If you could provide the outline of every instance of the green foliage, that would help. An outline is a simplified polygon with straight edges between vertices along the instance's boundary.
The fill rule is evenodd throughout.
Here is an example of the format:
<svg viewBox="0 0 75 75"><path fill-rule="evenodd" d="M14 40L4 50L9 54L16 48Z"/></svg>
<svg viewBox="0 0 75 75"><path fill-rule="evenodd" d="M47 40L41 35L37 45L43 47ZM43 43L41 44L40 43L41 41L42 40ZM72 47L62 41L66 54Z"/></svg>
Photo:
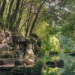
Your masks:
<svg viewBox="0 0 75 75"><path fill-rule="evenodd" d="M58 52L60 55L63 50L66 52L75 51L75 0L46 0L46 2L45 2L40 10L39 14L38 12L39 8L41 5L41 3L45 0L6 0L6 4L4 10L5 11L1 11L2 8L3 0L0 0L0 16L1 16L1 12L2 12L3 16L1 17L0 18L0 26L3 28L8 28L6 29L13 31L11 32L16 32L18 35L18 33L24 35L28 36L30 33L34 33L38 35L41 39L42 43L41 50L42 56L43 54L41 61L45 63L46 62L50 60L58 59L60 58L59 54L57 58L55 57L51 58L49 55L50 50L51 51L56 52ZM73 65L73 66L69 67L71 66L66 67L64 73L63 71L62 75L74 75L74 71L73 73L75 67L74 66L75 62ZM53 69L46 68L48 69L45 71L47 71L46 75L61 75L57 72L59 71L53 71ZM24 69L23 69L16 67L16 71L27 71L27 72L31 70L30 68ZM41 63L42 62L38 62L37 64L36 62L36 66L38 64L40 66L37 66L33 69L36 71L39 71L35 68L39 68L40 67ZM8 56L9 56L7 53L5 57ZM32 28L32 32L30 32L31 30ZM64 58L65 59L67 56ZM9 9L10 7L10 11Z"/></svg>
<svg viewBox="0 0 75 75"><path fill-rule="evenodd" d="M65 52L71 52L74 48L74 44L72 40L72 38L62 35L59 36L60 46L62 50L63 48Z"/></svg>
<svg viewBox="0 0 75 75"><path fill-rule="evenodd" d="M60 50L60 46L59 39L56 39L58 38L54 36L50 36L49 43L50 41L50 46L52 51L59 51Z"/></svg>
<svg viewBox="0 0 75 75"><path fill-rule="evenodd" d="M63 25L62 30L62 34L68 36L66 35L70 36L74 34L74 24L70 23L72 24Z"/></svg>

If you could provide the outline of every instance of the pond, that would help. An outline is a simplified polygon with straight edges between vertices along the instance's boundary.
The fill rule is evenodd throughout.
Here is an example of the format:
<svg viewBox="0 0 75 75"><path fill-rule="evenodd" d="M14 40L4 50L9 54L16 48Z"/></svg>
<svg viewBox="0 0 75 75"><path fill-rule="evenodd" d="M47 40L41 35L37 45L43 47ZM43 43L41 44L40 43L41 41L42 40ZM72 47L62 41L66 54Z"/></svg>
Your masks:
<svg viewBox="0 0 75 75"><path fill-rule="evenodd" d="M64 61L64 65L65 64L64 68L60 68L58 69L60 73L63 73L65 72L65 67L67 63L69 67L70 66L71 66L72 61L73 62L75 62L74 58L75 60L75 57L73 57L68 54L62 54L60 55L61 59L65 60ZM1 70L0 68L0 75L13 75L11 72L11 70ZM24 75L22 74L17 74L20 75ZM28 74L23 74L26 75ZM69 63L70 61L71 63ZM31 75L30 73L29 75ZM68 72L67 71L67 73L68 73ZM15 75L16 75L16 74L15 73ZM63 75L64 75L65 74L63 74Z"/></svg>
<svg viewBox="0 0 75 75"><path fill-rule="evenodd" d="M4 71L0 70L0 75L14 75L8 70L9 71L6 70L2 70Z"/></svg>

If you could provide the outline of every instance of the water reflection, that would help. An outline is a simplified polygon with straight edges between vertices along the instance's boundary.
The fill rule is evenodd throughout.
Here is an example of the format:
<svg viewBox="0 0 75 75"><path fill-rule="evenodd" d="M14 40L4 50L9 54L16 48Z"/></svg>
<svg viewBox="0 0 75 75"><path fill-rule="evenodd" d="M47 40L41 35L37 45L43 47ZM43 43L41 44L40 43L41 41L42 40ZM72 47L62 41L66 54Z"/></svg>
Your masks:
<svg viewBox="0 0 75 75"><path fill-rule="evenodd" d="M75 60L75 57L70 56L69 54L63 54L65 53L61 54L60 55L61 59L65 60L64 61L65 66L68 65L70 67L73 63L71 62L75 62L74 58ZM9 71L11 70L3 70L5 71L0 70L0 75L14 75ZM61 73L60 74L64 73L66 71L65 68L64 66L64 68L60 68L57 70ZM22 75L24 74L19 74ZM75 72L74 74L74 75L75 75ZM70 72L71 72L71 71L70 70ZM67 71L67 73L68 73L68 72ZM63 75L64 75L65 74L63 74ZM73 75L73 74L72 74L72 75Z"/></svg>
<svg viewBox="0 0 75 75"><path fill-rule="evenodd" d="M0 69L0 75L13 75L10 71L4 70L6 71L1 71Z"/></svg>

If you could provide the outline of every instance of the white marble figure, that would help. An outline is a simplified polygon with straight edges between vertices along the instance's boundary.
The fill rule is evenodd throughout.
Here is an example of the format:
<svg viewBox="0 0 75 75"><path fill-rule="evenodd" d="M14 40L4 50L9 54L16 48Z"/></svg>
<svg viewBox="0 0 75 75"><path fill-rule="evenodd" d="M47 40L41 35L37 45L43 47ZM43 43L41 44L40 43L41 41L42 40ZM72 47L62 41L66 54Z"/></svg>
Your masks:
<svg viewBox="0 0 75 75"><path fill-rule="evenodd" d="M32 49L32 44L28 44L28 45L27 49L25 53L24 60L25 64L23 65L32 65L33 67L34 63L35 57L34 53Z"/></svg>

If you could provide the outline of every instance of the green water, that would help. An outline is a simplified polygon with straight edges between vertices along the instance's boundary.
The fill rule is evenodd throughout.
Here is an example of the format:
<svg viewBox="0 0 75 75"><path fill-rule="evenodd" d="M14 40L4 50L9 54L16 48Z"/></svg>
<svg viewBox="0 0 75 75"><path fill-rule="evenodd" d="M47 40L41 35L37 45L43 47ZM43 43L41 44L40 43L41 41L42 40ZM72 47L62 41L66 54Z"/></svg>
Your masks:
<svg viewBox="0 0 75 75"><path fill-rule="evenodd" d="M0 75L14 75L9 71L5 71L7 70L1 71L0 69Z"/></svg>

